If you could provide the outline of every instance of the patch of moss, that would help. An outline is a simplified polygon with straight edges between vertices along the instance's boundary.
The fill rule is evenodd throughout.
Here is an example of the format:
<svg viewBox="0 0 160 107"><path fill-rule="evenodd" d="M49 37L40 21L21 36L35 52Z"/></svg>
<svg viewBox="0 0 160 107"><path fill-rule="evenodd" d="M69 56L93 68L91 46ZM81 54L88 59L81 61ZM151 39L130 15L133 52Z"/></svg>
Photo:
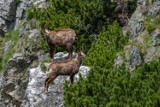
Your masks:
<svg viewBox="0 0 160 107"><path fill-rule="evenodd" d="M40 67L41 65L41 69L44 73L45 72L47 71L47 67L46 67L45 63L50 63L50 60L48 59L46 59L42 61Z"/></svg>
<svg viewBox="0 0 160 107"><path fill-rule="evenodd" d="M16 6L18 6L18 4L22 1L20 0L16 0Z"/></svg>
<svg viewBox="0 0 160 107"><path fill-rule="evenodd" d="M130 52L132 45L129 45L125 47L124 50L124 55L122 56L124 56L126 61L128 61L129 60L131 55L131 50Z"/></svg>
<svg viewBox="0 0 160 107"><path fill-rule="evenodd" d="M160 15L158 15L154 17L150 17L146 18L145 24L146 30L150 33L156 29L160 29Z"/></svg>
<svg viewBox="0 0 160 107"><path fill-rule="evenodd" d="M33 18L34 19L32 19L27 22L31 27L31 28L35 29L40 28L40 22L37 20Z"/></svg>
<svg viewBox="0 0 160 107"><path fill-rule="evenodd" d="M44 73L47 69L44 63L42 63L41 65L41 69Z"/></svg>
<svg viewBox="0 0 160 107"><path fill-rule="evenodd" d="M23 27L24 21L22 20L21 19L18 25L18 27L19 29L22 25Z"/></svg>
<svg viewBox="0 0 160 107"><path fill-rule="evenodd" d="M153 30L157 29L156 28L153 23L147 22L145 24L146 29L150 34Z"/></svg>

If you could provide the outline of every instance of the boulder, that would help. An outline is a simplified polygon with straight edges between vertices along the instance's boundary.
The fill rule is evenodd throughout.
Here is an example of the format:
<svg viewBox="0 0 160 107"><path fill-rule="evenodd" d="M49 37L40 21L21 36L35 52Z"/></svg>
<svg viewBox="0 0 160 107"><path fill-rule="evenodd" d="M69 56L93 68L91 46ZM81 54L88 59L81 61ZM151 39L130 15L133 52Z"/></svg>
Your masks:
<svg viewBox="0 0 160 107"><path fill-rule="evenodd" d="M16 9L16 0L1 0L0 3L0 32L1 32L0 35L1 36L3 32L5 32L9 31L9 30L13 28L11 27L15 27L10 25L13 25L14 19L15 21Z"/></svg>
<svg viewBox="0 0 160 107"><path fill-rule="evenodd" d="M148 15L148 16L153 17L159 14L160 14L160 1L158 0L156 2L155 1L149 10Z"/></svg>
<svg viewBox="0 0 160 107"><path fill-rule="evenodd" d="M160 46L160 31L155 31L152 38L153 46Z"/></svg>
<svg viewBox="0 0 160 107"><path fill-rule="evenodd" d="M21 106L26 107L34 107L40 105L38 106L47 107L64 107L63 92L64 94L63 85L66 80L69 80L69 76L61 76L57 77L54 81L54 84L52 84L49 86L49 90L48 95L45 94L44 89L44 83L46 76L46 75L41 69L40 64L39 66L35 68L31 68L29 71L29 75L30 79L26 90L26 98L23 102ZM74 82L78 81L79 77L79 74L83 75L82 76L82 78L86 78L86 76L90 68L85 66L81 66L79 71L80 72L75 75ZM61 52L56 54L55 55L55 60L63 60L69 54L65 54ZM46 64L47 66L50 64Z"/></svg>
<svg viewBox="0 0 160 107"><path fill-rule="evenodd" d="M126 51L125 57L126 59L125 65L126 63L126 68L127 68L131 71L133 71L135 66L137 65L138 66L142 64L142 59L140 55L140 53L137 47L133 46L129 46L127 50Z"/></svg>
<svg viewBox="0 0 160 107"><path fill-rule="evenodd" d="M6 66L6 70L3 75L3 79L1 84L1 88L0 93L1 91L1 97L0 102L4 102L0 105L5 105L4 107L8 106L9 105L13 107L14 106L19 107L21 104L23 99L24 99L26 87L27 87L28 79L28 75L27 68L29 67L29 63L30 63L24 56L20 56L19 54L19 56L15 55L16 57L11 58Z"/></svg>
<svg viewBox="0 0 160 107"><path fill-rule="evenodd" d="M142 11L142 8L139 6L138 6L132 16L130 20L129 19L128 27L130 28L129 31L129 36L133 38L136 38L137 37L145 31L145 25L144 27L145 17Z"/></svg>

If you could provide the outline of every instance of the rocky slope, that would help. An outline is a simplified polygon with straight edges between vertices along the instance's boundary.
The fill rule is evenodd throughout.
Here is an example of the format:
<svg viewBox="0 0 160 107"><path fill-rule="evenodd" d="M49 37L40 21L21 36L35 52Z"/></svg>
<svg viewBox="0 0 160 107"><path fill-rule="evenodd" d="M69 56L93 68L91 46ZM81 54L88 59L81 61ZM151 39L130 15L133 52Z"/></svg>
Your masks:
<svg viewBox="0 0 160 107"><path fill-rule="evenodd" d="M47 6L46 0L26 0L20 1L16 4L16 0L0 0L0 35L11 30L18 30L20 38L15 42L9 41L5 42L3 50L5 54L12 49L14 50L12 57L8 61L6 67L0 77L0 107L33 107L37 106L50 107L63 107L63 84L65 80L68 80L68 77L59 77L55 80L55 84L50 86L49 90L49 94L48 96L44 94L43 90L45 75L45 69L48 65L45 60L50 60L49 55L44 52L40 45L41 39L40 33L41 29L39 27L39 23L36 19L28 20L26 13L26 9L33 3L38 8L43 8ZM115 60L115 65L119 65L124 62L126 65L126 67L133 71L136 65L140 65L144 62L149 62L153 60L157 60L160 55L160 33L159 22L160 14L159 16L160 10L160 1L156 0L153 4L147 5L146 0L138 0L137 6L136 10L129 21L127 28L129 29L124 29L124 32L130 36L129 44L125 47L123 52L118 54ZM90 68L85 66L81 66L79 73L85 78ZM55 55L55 60L64 60L67 54L60 52ZM78 80L79 74L75 75L75 80Z"/></svg>
<svg viewBox="0 0 160 107"><path fill-rule="evenodd" d="M160 33L160 28L157 26L160 26L160 21L159 23L160 15L160 1L158 0L156 1L152 4L147 4L146 1L143 1L139 0L137 4L137 7L135 11L130 19L128 23L127 29L124 29L125 34L127 34L131 37L127 46L126 45L123 52L118 54L116 59L115 60L115 65L119 65L123 63L123 61L126 65L126 67L133 71L135 66L137 65L141 65L143 62L147 62L148 63L152 61L157 60L160 56Z"/></svg>
<svg viewBox="0 0 160 107"><path fill-rule="evenodd" d="M69 78L65 77L58 77L55 81L55 85L51 85L49 89L49 95L47 96L44 92L43 90L45 77L45 70L42 70L42 65L44 69L44 65L43 61L46 60L50 60L49 55L44 53L39 43L41 41L39 23L38 21L34 19L29 21L26 14L26 9L33 3L37 8L41 8L45 7L46 3L45 0L26 0L20 1L17 7L16 6L16 1L14 0L9 1L9 0L7 2L3 1L0 1L1 5L0 12L2 12L3 21L1 20L0 19L0 23L2 23L0 27L1 33L10 31L9 27L10 28L16 31L18 30L20 38L15 41L14 44L12 40L6 42L4 45L3 52L4 50L4 56L11 52L8 51L14 51L12 56L7 63L6 67L3 72L0 83L0 106L3 107L32 107L40 105L42 105L45 107L50 107L51 105L55 107L63 106L63 83ZM85 77L90 68L89 67L81 66L80 69L80 74L82 74L82 77ZM63 60L66 58L67 54L61 52L56 55L55 54L55 59L59 60ZM79 75L78 73L75 77L75 79L78 79ZM4 9L1 9L5 5ZM10 21L10 23L6 22ZM48 63L46 66L47 67Z"/></svg>
<svg viewBox="0 0 160 107"><path fill-rule="evenodd" d="M16 12L16 1L14 0L1 0L0 3L0 36L5 32L9 31L9 30L13 29L14 26L13 26L15 18Z"/></svg>

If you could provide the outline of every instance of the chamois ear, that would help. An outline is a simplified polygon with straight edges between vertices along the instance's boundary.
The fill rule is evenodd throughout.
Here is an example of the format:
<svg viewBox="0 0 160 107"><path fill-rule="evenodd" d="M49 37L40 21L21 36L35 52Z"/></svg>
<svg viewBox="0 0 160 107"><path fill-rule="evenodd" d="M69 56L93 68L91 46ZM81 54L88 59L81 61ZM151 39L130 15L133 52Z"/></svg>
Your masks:
<svg viewBox="0 0 160 107"><path fill-rule="evenodd" d="M84 57L87 56L81 51L80 50L80 54Z"/></svg>
<svg viewBox="0 0 160 107"><path fill-rule="evenodd" d="M49 30L45 28L45 33L47 33L48 35L49 31Z"/></svg>

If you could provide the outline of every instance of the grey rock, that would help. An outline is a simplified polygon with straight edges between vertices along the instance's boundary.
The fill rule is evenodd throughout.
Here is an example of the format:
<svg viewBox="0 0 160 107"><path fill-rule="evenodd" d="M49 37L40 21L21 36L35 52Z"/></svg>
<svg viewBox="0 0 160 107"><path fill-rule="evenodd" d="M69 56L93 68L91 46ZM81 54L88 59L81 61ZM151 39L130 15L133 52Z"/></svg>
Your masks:
<svg viewBox="0 0 160 107"><path fill-rule="evenodd" d="M57 77L54 81L54 84L51 84L49 88L49 92L47 96L44 92L44 83L46 75L41 69L39 65L38 67L30 69L30 80L27 87L26 94L26 100L24 100L21 106L24 107L28 107L28 106L32 107L39 106L37 105L44 107L64 107L63 94L64 90L63 89L63 85L65 81L65 80L69 80L69 77L67 76L61 76ZM74 82L78 81L79 79L79 74L83 75L82 76L82 78L86 78L86 76L90 68L85 66L81 66L78 74L75 75ZM67 56L67 54L62 54L62 52L58 53L57 52L56 56L62 56L61 60L62 58L63 60L63 56ZM59 58L60 57L56 57L55 59Z"/></svg>
<svg viewBox="0 0 160 107"><path fill-rule="evenodd" d="M6 42L5 43L3 48L4 52L7 52L9 48L9 47L11 44L11 40Z"/></svg>
<svg viewBox="0 0 160 107"><path fill-rule="evenodd" d="M16 16L16 20L14 29L19 29L20 26L19 26L22 20L25 21L23 23L28 21L28 16L26 15L26 11L29 6L33 3L33 5L39 8L46 8L47 6L46 0L22 0L17 7Z"/></svg>
<svg viewBox="0 0 160 107"><path fill-rule="evenodd" d="M6 23L4 19L0 17L0 29L3 30L4 29L5 31L5 25Z"/></svg>
<svg viewBox="0 0 160 107"><path fill-rule="evenodd" d="M16 0L1 0L0 3L0 29L2 33L2 31L7 32L8 31L12 22L14 21L16 12Z"/></svg>
<svg viewBox="0 0 160 107"><path fill-rule="evenodd" d="M15 89L15 85L12 81L8 81L5 85L5 87L3 89L4 92L10 92L14 90Z"/></svg>
<svg viewBox="0 0 160 107"><path fill-rule="evenodd" d="M47 6L46 0L38 0L33 3L37 8L46 8Z"/></svg>
<svg viewBox="0 0 160 107"><path fill-rule="evenodd" d="M3 75L4 74L0 73L0 90L2 86L2 79Z"/></svg>
<svg viewBox="0 0 160 107"><path fill-rule="evenodd" d="M16 9L16 4L15 0L1 0L0 3L0 17L1 17L8 21L13 21L15 15Z"/></svg>
<svg viewBox="0 0 160 107"><path fill-rule="evenodd" d="M23 17L26 15L26 9L31 5L32 1L33 0L22 0L18 5L17 7L16 16L15 26L14 29L18 29L19 27L19 23L20 25L22 18L23 20L27 21L27 17ZM25 19L23 19L23 18L24 18Z"/></svg>
<svg viewBox="0 0 160 107"><path fill-rule="evenodd" d="M137 3L139 5L145 5L145 0L138 0Z"/></svg>
<svg viewBox="0 0 160 107"><path fill-rule="evenodd" d="M145 28L144 24L145 20L145 17L141 11L140 5L139 8L138 6L135 12L134 12L130 20L129 21L128 25L130 29L130 32L129 30L130 33L129 32L130 35L130 36L134 38L138 36L144 32Z"/></svg>
<svg viewBox="0 0 160 107"><path fill-rule="evenodd" d="M23 57L22 53L16 53L13 55L13 59L16 59L18 57Z"/></svg>
<svg viewBox="0 0 160 107"><path fill-rule="evenodd" d="M158 47L156 53L157 56L160 57L160 47ZM158 58L157 57L157 59L158 59Z"/></svg>
<svg viewBox="0 0 160 107"><path fill-rule="evenodd" d="M122 57L123 56L118 55L116 59L114 61L114 65L121 65L124 61Z"/></svg>
<svg viewBox="0 0 160 107"><path fill-rule="evenodd" d="M154 1L153 5L152 3L150 7L146 6L146 2L148 1L144 0L138 0L137 4L138 3L139 4L137 8L136 9L136 10L133 14L130 20L129 21L128 25L130 29L129 31L129 35L134 38L139 36L139 35L143 34L143 33L145 30L145 25L144 25L146 18L147 14L149 17L153 17L159 14L160 12L160 1L158 0Z"/></svg>
<svg viewBox="0 0 160 107"><path fill-rule="evenodd" d="M39 62L43 61L43 59L48 60L50 60L50 56L49 53L45 54L39 53L37 54Z"/></svg>
<svg viewBox="0 0 160 107"><path fill-rule="evenodd" d="M149 0L138 0L137 3L139 5L141 5L146 6L148 1ZM155 1L152 0L152 2L158 2L160 0L153 0Z"/></svg>
<svg viewBox="0 0 160 107"><path fill-rule="evenodd" d="M159 14L160 14L160 1L158 0L156 1L158 2L154 2L150 9L149 8L148 16L153 17Z"/></svg>
<svg viewBox="0 0 160 107"><path fill-rule="evenodd" d="M156 33L155 31L152 38L153 46L157 46L160 45L160 31L156 31Z"/></svg>
<svg viewBox="0 0 160 107"><path fill-rule="evenodd" d="M28 75L30 75L26 72L28 71L26 71L30 64L29 64L27 60L29 60L29 59L25 57L20 54L15 54L13 58L11 58L6 66L6 70L3 75L1 86L2 86L1 89L0 94L1 92L1 97L0 102L5 102L0 105L4 105L6 106L10 105L11 107L14 106L19 107L22 102L23 98L24 99L26 87L27 87L28 79Z"/></svg>
<svg viewBox="0 0 160 107"><path fill-rule="evenodd" d="M40 34L40 31L38 29L34 29L29 31L30 33L30 35L28 35L29 39L33 39L33 41L36 41Z"/></svg>
<svg viewBox="0 0 160 107"><path fill-rule="evenodd" d="M157 47L152 47L147 50L147 53L144 57L144 61L147 62L155 61L159 59L160 55L160 46L155 46Z"/></svg>
<svg viewBox="0 0 160 107"><path fill-rule="evenodd" d="M31 29L30 25L28 25L26 20L24 20L23 24L21 24L23 25L18 28L19 32L19 36L21 37L29 34L29 32ZM15 27L16 29L16 26Z"/></svg>
<svg viewBox="0 0 160 107"><path fill-rule="evenodd" d="M54 57L55 62L58 61L63 61L67 58L68 54L69 53L65 54L63 53L65 52L59 52L55 54ZM76 57L76 53L74 51L72 54L72 58Z"/></svg>
<svg viewBox="0 0 160 107"><path fill-rule="evenodd" d="M152 57L155 53L156 52L156 48L155 47L151 47L148 51L145 57L145 62L150 62L152 58Z"/></svg>
<svg viewBox="0 0 160 107"><path fill-rule="evenodd" d="M130 71L133 71L134 70L134 66L137 65L141 65L142 63L142 61L139 50L134 46L132 48L131 46L130 52L129 59L126 63L126 67L130 69Z"/></svg>

